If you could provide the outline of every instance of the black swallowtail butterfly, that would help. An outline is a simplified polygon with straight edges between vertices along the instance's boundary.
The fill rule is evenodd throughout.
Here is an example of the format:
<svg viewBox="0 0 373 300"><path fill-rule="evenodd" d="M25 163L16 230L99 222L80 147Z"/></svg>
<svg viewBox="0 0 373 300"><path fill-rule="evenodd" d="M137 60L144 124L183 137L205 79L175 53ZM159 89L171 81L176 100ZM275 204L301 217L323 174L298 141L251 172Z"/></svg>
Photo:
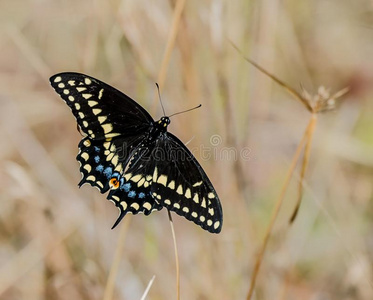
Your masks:
<svg viewBox="0 0 373 300"><path fill-rule="evenodd" d="M109 191L107 198L113 202L120 210L119 217L112 228L117 225L127 213L136 214L142 211L146 216L155 210L160 210L164 207L186 218L212 233L220 233L222 226L222 208L216 191L202 168L186 146L176 136L166 131L171 120L166 116L155 122L148 112L128 96L108 85L87 75L67 72L54 75L50 79L51 85L71 109L82 132L86 135L79 144L79 153L76 159L81 163L80 170L82 177L79 186L88 183L98 188L102 194Z"/></svg>

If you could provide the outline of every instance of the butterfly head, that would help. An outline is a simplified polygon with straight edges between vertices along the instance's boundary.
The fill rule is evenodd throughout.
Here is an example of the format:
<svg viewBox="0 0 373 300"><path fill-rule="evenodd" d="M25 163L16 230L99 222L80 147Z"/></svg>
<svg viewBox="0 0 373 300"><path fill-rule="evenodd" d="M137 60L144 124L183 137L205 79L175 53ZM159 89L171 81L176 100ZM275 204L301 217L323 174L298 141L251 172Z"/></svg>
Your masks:
<svg viewBox="0 0 373 300"><path fill-rule="evenodd" d="M162 131L166 131L167 129L167 127L170 123L170 118L166 116L163 116L161 119L156 122L159 128L161 128Z"/></svg>

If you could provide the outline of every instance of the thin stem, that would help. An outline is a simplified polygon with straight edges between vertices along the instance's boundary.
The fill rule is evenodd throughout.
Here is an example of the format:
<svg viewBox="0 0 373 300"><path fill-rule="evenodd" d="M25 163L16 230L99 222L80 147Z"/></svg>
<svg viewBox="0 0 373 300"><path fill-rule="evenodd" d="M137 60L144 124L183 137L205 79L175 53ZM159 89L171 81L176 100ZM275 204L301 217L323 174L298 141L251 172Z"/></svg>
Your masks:
<svg viewBox="0 0 373 300"><path fill-rule="evenodd" d="M126 235L131 221L131 215L127 215L123 222L123 223L120 228L119 236L113 260L105 288L103 300L112 300L113 298L115 284L115 280L119 269L120 262L124 248Z"/></svg>
<svg viewBox="0 0 373 300"><path fill-rule="evenodd" d="M171 228L174 246L175 257L176 267L176 280L177 300L180 300L180 272L179 265L178 252L177 248L176 237L174 229L173 222L170 210L167 210Z"/></svg>
<svg viewBox="0 0 373 300"><path fill-rule="evenodd" d="M272 214L271 219L265 234L263 242L256 261L251 280L249 290L247 297L247 300L251 300L252 295L254 291L257 276L259 272L260 268L269 239L272 232L273 227L276 220L279 212L286 192L296 165L301 153L303 147L307 139L309 129L312 125L313 120L311 119L309 123L306 128L305 132L297 148L293 158L280 194L277 200L276 205Z"/></svg>
<svg viewBox="0 0 373 300"><path fill-rule="evenodd" d="M152 285L155 279L155 275L154 274L152 278L149 282L145 290L143 295L142 296L140 300L145 300Z"/></svg>
<svg viewBox="0 0 373 300"><path fill-rule="evenodd" d="M313 112L313 110L308 101L303 97L295 90L279 79L274 75L270 73L263 68L255 62L252 60L244 56L244 55L238 47L231 41L229 41L234 48L239 52L244 59L252 65L263 73L265 74L281 86L298 100L302 103L304 104L308 111Z"/></svg>
<svg viewBox="0 0 373 300"><path fill-rule="evenodd" d="M163 87L165 82L168 67L171 56L171 54L175 44L176 38L180 23L181 17L186 1L187 0L177 0L175 7L171 28L168 38L167 43L163 57L160 69L158 76L157 81L160 87ZM156 104L156 100L153 103L153 111L155 110Z"/></svg>
<svg viewBox="0 0 373 300"><path fill-rule="evenodd" d="M317 115L313 113L310 121L310 125L309 129L307 133L307 141L305 147L304 156L301 171L299 184L298 189L298 195L296 205L292 215L289 221L289 223L293 223L296 217L300 207L303 194L303 188L305 175L309 162L310 154L311 150L311 146L313 135L314 134L317 121Z"/></svg>

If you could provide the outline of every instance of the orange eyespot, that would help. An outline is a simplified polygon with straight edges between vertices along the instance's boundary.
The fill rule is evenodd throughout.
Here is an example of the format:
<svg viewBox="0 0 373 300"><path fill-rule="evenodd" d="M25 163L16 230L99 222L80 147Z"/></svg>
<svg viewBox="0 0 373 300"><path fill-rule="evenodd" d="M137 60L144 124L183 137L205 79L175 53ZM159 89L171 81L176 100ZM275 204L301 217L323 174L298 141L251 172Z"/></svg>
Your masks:
<svg viewBox="0 0 373 300"><path fill-rule="evenodd" d="M111 180L110 178L109 184L111 189L115 189L119 188L119 182L116 178L112 178Z"/></svg>

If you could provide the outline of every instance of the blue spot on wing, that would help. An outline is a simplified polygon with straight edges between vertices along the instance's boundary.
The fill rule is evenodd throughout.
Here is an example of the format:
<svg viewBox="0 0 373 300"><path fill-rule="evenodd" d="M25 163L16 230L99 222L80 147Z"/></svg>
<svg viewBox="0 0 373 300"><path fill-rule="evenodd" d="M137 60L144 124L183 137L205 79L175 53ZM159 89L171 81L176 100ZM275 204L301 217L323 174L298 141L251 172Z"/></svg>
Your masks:
<svg viewBox="0 0 373 300"><path fill-rule="evenodd" d="M111 167L107 167L103 172L103 174L109 178L110 176L111 178L112 172L112 168Z"/></svg>
<svg viewBox="0 0 373 300"><path fill-rule="evenodd" d="M102 172L104 169L103 165L98 165L96 168L96 169L98 172Z"/></svg>
<svg viewBox="0 0 373 300"><path fill-rule="evenodd" d="M122 189L126 192L128 192L130 190L131 186L131 184L129 183L124 184L121 188Z"/></svg>
<svg viewBox="0 0 373 300"><path fill-rule="evenodd" d="M100 157L98 155L94 157L95 162L98 163L100 161Z"/></svg>
<svg viewBox="0 0 373 300"><path fill-rule="evenodd" d="M140 192L138 196L140 199L145 198L145 194L142 192Z"/></svg>
<svg viewBox="0 0 373 300"><path fill-rule="evenodd" d="M131 191L128 193L128 197L130 198L134 198L136 196L136 192L135 191Z"/></svg>
<svg viewBox="0 0 373 300"><path fill-rule="evenodd" d="M94 146L95 151L98 152L100 151L100 148L96 146Z"/></svg>

